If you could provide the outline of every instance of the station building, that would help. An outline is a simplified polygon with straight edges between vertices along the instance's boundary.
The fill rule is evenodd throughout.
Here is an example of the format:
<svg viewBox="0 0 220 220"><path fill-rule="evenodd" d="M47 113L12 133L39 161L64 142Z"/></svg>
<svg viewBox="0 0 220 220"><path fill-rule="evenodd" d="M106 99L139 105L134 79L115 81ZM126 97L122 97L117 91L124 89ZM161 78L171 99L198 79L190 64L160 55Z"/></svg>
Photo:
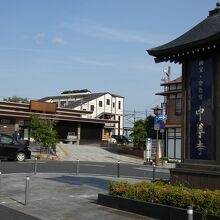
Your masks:
<svg viewBox="0 0 220 220"><path fill-rule="evenodd" d="M68 90L63 92L59 95L55 96L47 96L39 100L42 101L56 103L56 107L77 110L88 111L92 112L89 114L83 114L82 117L87 118L97 119L110 120L115 120L119 123L105 123L104 129L104 133L108 136L115 135L122 135L124 132L124 97L114 94L107 92L93 93L87 89L83 89L81 90Z"/></svg>
<svg viewBox="0 0 220 220"><path fill-rule="evenodd" d="M38 115L41 119L46 120L52 120L56 121L56 128L59 140L66 139L68 132L74 132L77 137L77 143L90 142L100 142L105 138L104 128L106 123L116 124L120 123L116 120L104 119L97 119L84 116L92 115L92 111L70 109L58 107L57 108L56 103L51 103L40 101L31 101L29 104L1 101L0 104L0 132L6 134L13 135L15 131L19 131L22 139L26 140L30 140L31 124L31 115Z"/></svg>

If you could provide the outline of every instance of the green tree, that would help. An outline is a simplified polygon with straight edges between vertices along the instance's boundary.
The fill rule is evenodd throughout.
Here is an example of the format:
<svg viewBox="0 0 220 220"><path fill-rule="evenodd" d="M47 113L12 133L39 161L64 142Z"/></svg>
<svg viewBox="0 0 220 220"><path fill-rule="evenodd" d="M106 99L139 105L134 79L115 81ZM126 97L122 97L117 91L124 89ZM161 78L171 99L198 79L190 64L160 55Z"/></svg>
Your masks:
<svg viewBox="0 0 220 220"><path fill-rule="evenodd" d="M136 121L132 130L131 137L133 138L133 142L135 146L141 147L145 147L146 145L146 138L149 138L156 139L156 132L154 129L154 117L151 115L150 115L144 120L138 120Z"/></svg>
<svg viewBox="0 0 220 220"><path fill-rule="evenodd" d="M4 98L3 101L13 102L22 103L29 103L30 101L26 98L24 98L16 96L11 96L13 97Z"/></svg>
<svg viewBox="0 0 220 220"><path fill-rule="evenodd" d="M57 143L57 133L55 129L54 130L55 124L56 123L52 120L45 120L38 118L40 117L36 115L32 115L31 118L31 137L38 143L43 144L43 146L47 148L48 156L49 154L49 148L51 147L55 147L55 146Z"/></svg>
<svg viewBox="0 0 220 220"><path fill-rule="evenodd" d="M134 125L133 129L132 130L131 136L133 139L133 141L134 145L139 147L142 146L144 147L146 144L147 130L146 132L145 121L143 120L137 120Z"/></svg>
<svg viewBox="0 0 220 220"><path fill-rule="evenodd" d="M154 116L150 115L145 119L145 126L147 133L147 137L149 138L156 139L156 130L154 130Z"/></svg>

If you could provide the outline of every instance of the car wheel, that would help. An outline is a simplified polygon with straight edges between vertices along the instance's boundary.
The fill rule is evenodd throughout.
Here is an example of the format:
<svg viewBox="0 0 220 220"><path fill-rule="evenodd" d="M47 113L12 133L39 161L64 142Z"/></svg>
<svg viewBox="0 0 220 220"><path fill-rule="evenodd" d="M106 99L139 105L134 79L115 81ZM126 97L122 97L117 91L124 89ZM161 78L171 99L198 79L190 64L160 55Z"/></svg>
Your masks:
<svg viewBox="0 0 220 220"><path fill-rule="evenodd" d="M23 152L19 152L16 157L17 161L21 162L25 160L26 156Z"/></svg>

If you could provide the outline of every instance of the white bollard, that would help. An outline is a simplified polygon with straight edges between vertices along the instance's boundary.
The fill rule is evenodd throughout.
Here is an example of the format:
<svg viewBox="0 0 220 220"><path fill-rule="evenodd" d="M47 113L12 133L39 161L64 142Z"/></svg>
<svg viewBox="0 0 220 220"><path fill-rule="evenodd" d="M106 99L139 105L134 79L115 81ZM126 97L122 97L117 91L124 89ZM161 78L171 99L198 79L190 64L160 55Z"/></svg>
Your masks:
<svg viewBox="0 0 220 220"><path fill-rule="evenodd" d="M187 214L188 218L186 219L190 220L193 220L193 208L190 206L188 206L187 209Z"/></svg>
<svg viewBox="0 0 220 220"><path fill-rule="evenodd" d="M30 178L28 175L26 178L25 194L25 205L27 206L29 202L29 186Z"/></svg>
<svg viewBox="0 0 220 220"><path fill-rule="evenodd" d="M37 172L37 158L35 158L34 169L34 173L36 176Z"/></svg>
<svg viewBox="0 0 220 220"><path fill-rule="evenodd" d="M79 173L79 159L77 159L76 168L76 175L80 174Z"/></svg>
<svg viewBox="0 0 220 220"><path fill-rule="evenodd" d="M117 177L120 178L120 161L118 161L117 164Z"/></svg>
<svg viewBox="0 0 220 220"><path fill-rule="evenodd" d="M155 163L153 163L153 181L155 181L155 170L156 168Z"/></svg>

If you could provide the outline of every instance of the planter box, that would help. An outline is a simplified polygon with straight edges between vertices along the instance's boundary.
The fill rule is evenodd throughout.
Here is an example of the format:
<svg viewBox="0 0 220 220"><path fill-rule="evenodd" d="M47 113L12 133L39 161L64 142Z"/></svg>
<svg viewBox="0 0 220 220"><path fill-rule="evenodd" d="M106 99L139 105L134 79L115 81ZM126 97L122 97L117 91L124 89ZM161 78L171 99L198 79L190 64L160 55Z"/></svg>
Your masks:
<svg viewBox="0 0 220 220"><path fill-rule="evenodd" d="M102 194L98 194L98 204L109 207L135 213L138 214L162 220L186 220L187 218L187 211L186 209L178 208L170 206L154 203L145 202L141 201L133 200L120 197L106 195ZM202 217L201 213L197 212L194 211L193 220L200 220L203 218ZM220 220L220 216L207 216L207 220Z"/></svg>

